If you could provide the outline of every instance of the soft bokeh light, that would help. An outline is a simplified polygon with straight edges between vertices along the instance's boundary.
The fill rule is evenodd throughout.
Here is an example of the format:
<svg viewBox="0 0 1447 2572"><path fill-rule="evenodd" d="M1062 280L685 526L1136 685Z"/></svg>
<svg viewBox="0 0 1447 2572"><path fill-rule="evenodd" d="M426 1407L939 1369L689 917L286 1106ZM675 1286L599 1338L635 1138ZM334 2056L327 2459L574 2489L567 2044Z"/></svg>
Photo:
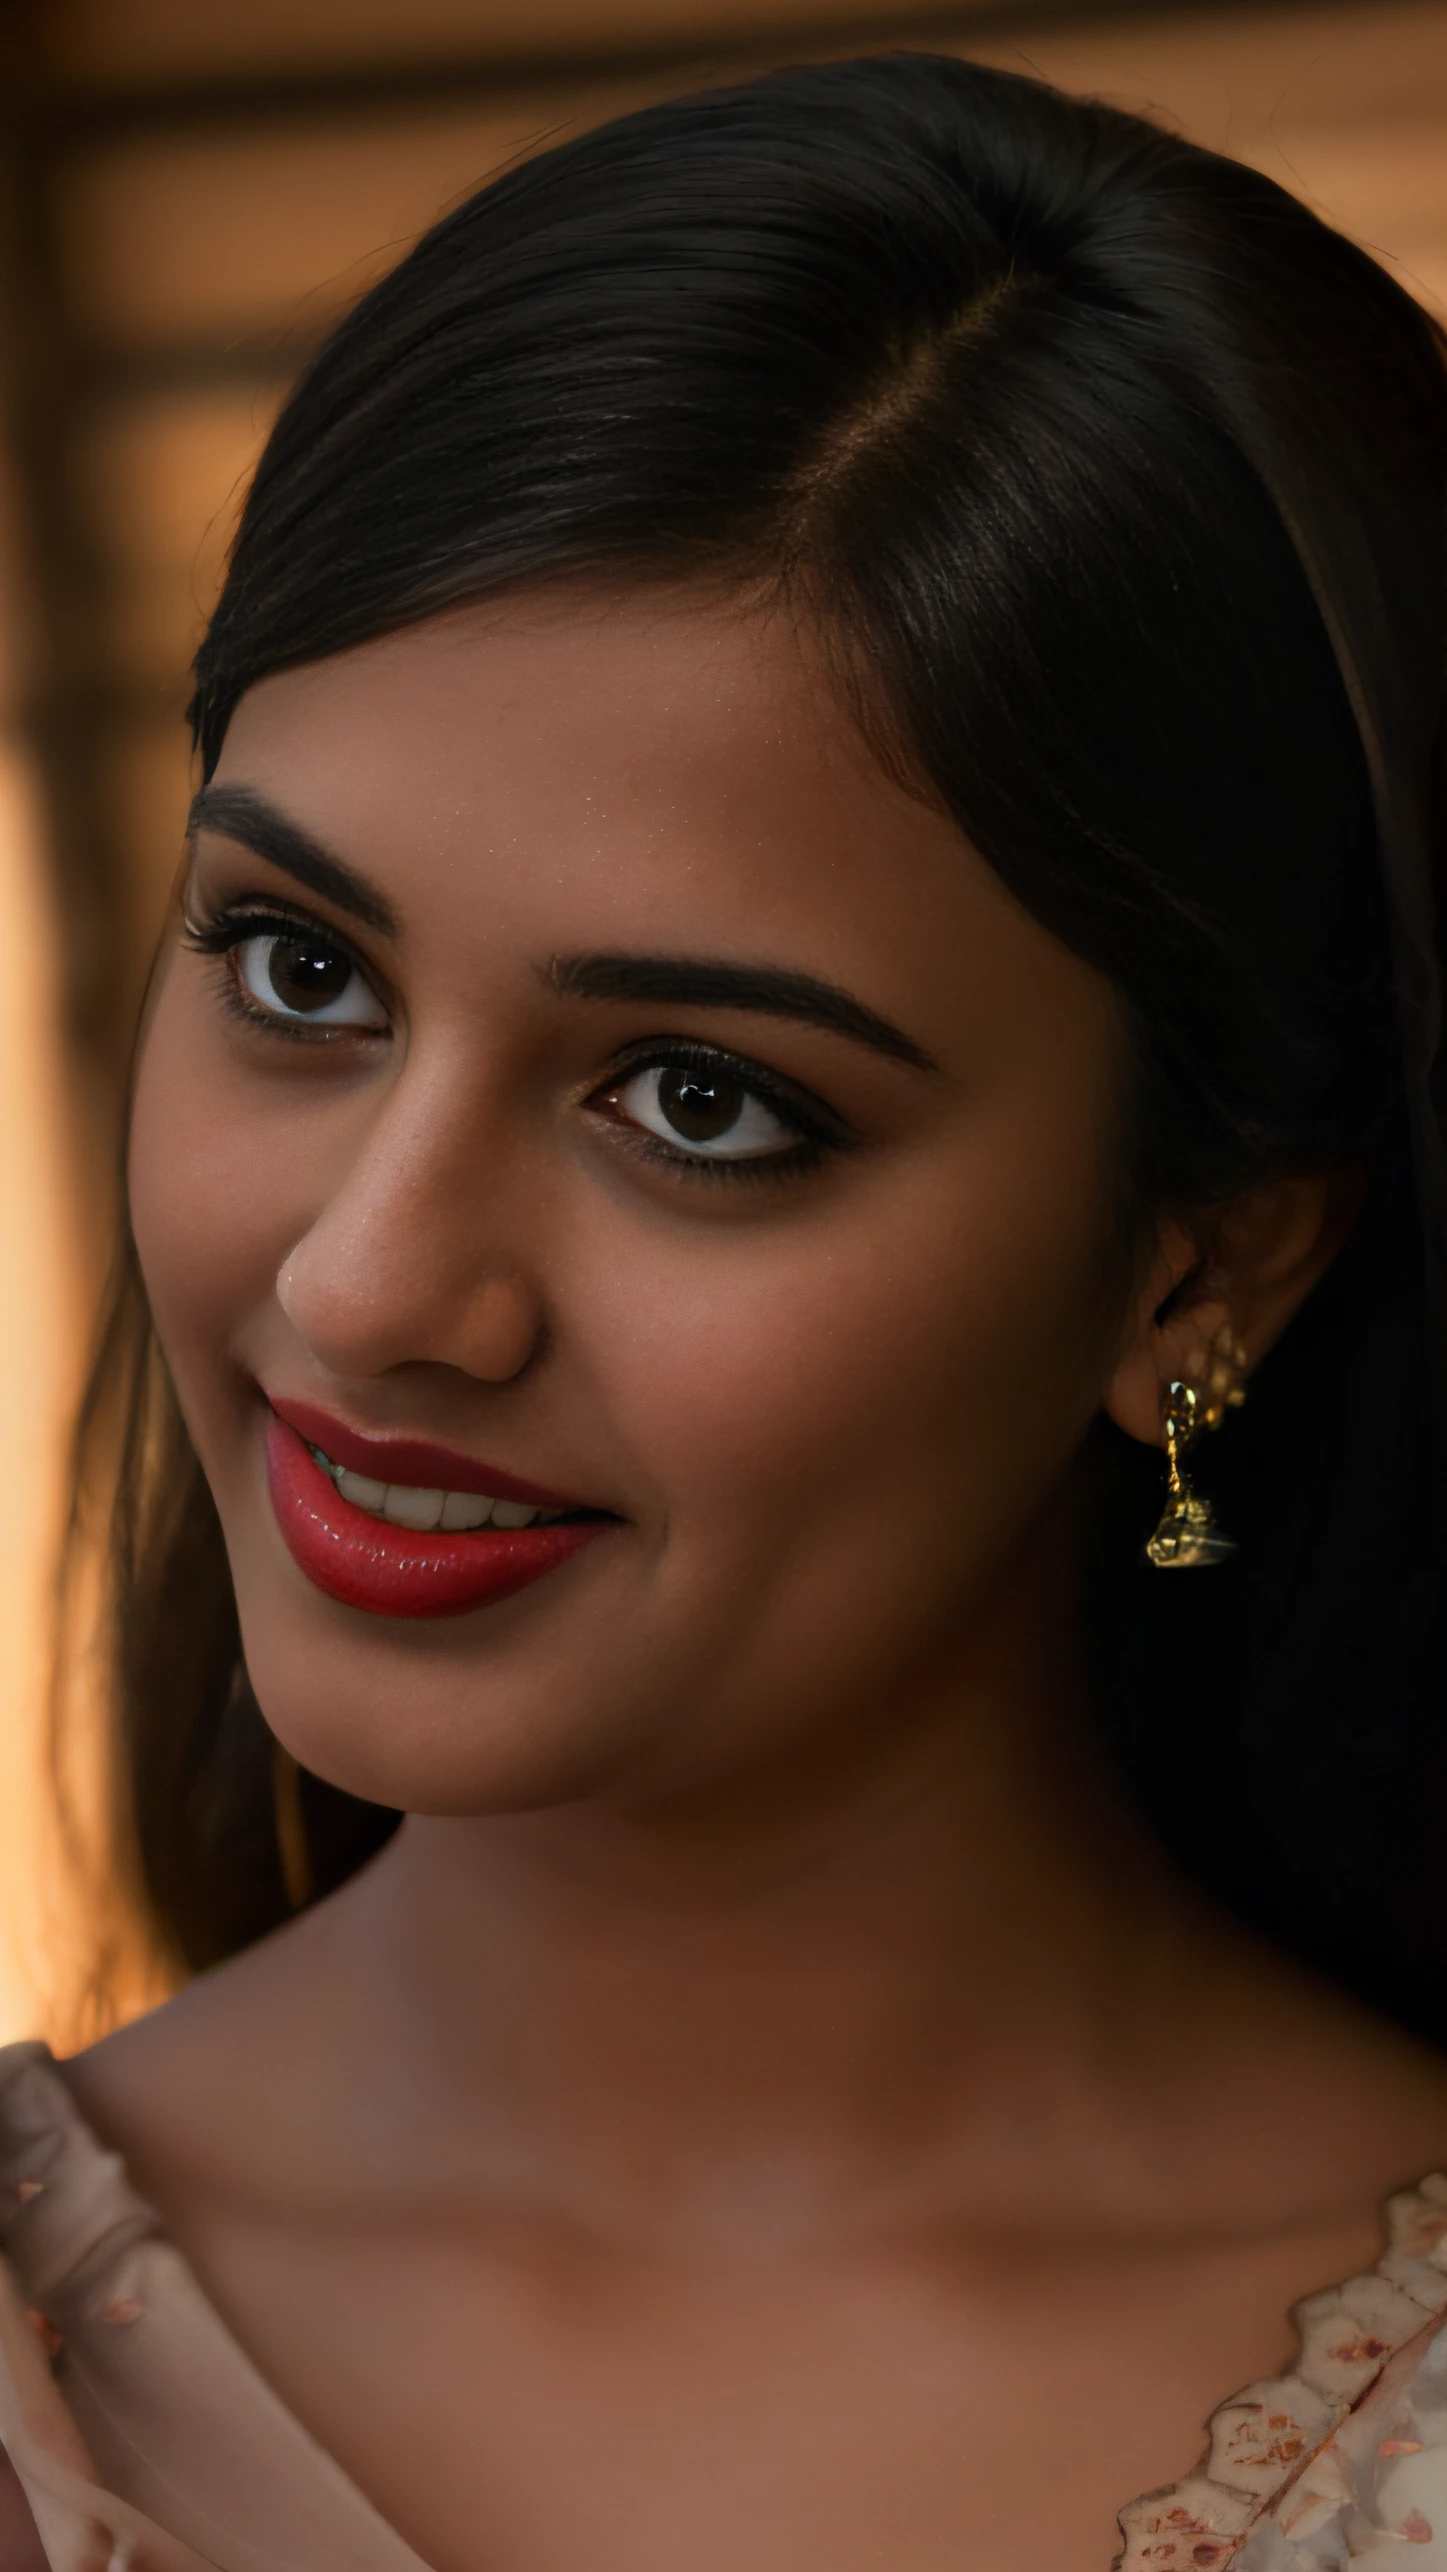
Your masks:
<svg viewBox="0 0 1447 2572"><path fill-rule="evenodd" d="M8 1465L0 1484L0 2039L34 2031L49 2015L56 1955L55 1886L43 1768L50 1580L62 1504L64 1460L83 1329L81 1277L73 1224L70 1141L55 1003L56 929L44 873L41 807L34 768L12 734L0 736L0 1257L0 1446Z"/></svg>

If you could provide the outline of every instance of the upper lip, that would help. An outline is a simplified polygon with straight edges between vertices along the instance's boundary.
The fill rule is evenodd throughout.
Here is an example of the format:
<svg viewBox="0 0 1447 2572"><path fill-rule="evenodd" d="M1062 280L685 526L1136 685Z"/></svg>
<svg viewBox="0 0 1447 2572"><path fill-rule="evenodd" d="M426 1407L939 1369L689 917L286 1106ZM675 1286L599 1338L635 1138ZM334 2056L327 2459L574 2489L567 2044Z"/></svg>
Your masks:
<svg viewBox="0 0 1447 2572"><path fill-rule="evenodd" d="M592 1506L571 1496L561 1495L480 1460L419 1439L366 1433L338 1420L309 1403L268 1395L270 1406L277 1416L332 1462L352 1472L382 1483L500 1498L550 1510L570 1511Z"/></svg>

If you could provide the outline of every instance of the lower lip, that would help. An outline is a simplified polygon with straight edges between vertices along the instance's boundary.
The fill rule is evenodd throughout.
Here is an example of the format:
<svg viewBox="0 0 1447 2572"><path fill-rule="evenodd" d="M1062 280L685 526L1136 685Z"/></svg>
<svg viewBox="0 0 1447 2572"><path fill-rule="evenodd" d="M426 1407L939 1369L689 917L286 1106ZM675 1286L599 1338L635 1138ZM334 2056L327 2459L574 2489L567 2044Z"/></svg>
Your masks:
<svg viewBox="0 0 1447 2572"><path fill-rule="evenodd" d="M345 1605L380 1616L434 1618L461 1614L506 1598L563 1565L614 1522L600 1519L511 1530L488 1528L458 1533L415 1533L373 1517L345 1500L298 1434L272 1414L267 1423L267 1470L270 1498L280 1531L295 1562L316 1588Z"/></svg>

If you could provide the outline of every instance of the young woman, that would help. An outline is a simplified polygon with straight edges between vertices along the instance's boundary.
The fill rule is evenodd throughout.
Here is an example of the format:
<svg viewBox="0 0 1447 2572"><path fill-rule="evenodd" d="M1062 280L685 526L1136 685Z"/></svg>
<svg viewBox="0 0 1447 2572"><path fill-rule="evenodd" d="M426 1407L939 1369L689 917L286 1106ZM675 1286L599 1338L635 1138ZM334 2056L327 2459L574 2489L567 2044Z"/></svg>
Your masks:
<svg viewBox="0 0 1447 2572"><path fill-rule="evenodd" d="M443 222L340 328L301 382L263 457L197 677L201 778L183 894L147 1007L133 1103L129 1254L91 1421L118 1431L115 1671L128 1843L158 1939L198 1980L164 2008L61 2066L30 2045L0 2062L10 2563L254 2572L1104 2572L1121 2539L1131 2572L1447 2564L1447 2181L1447 2029L1441 1587L1444 1210L1439 932L1447 379L1434 327L1378 268L1264 180L1129 118L951 60L904 56L800 71L627 118L513 170Z"/></svg>

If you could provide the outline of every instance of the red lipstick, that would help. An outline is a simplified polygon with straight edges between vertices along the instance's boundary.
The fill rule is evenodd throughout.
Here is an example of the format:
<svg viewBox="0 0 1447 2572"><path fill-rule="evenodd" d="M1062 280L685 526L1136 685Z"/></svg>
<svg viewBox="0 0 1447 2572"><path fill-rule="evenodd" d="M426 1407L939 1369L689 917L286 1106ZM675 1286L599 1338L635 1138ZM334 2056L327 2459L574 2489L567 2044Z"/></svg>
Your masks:
<svg viewBox="0 0 1447 2572"><path fill-rule="evenodd" d="M498 1497L550 1510L569 1510L585 1506L575 1498L551 1492L449 1449L419 1440L360 1432L304 1402L268 1397L271 1409L309 1445L320 1449L333 1463L380 1482Z"/></svg>
<svg viewBox="0 0 1447 2572"><path fill-rule="evenodd" d="M267 1421L267 1476L271 1502L283 1540L300 1569L325 1595L368 1613L396 1617L431 1618L462 1614L509 1596L560 1566L617 1521L605 1515L529 1528L413 1532L347 1502L309 1450L315 1444L334 1462L379 1481L492 1495L554 1510L577 1505L423 1442L364 1437L304 1405L278 1404Z"/></svg>

